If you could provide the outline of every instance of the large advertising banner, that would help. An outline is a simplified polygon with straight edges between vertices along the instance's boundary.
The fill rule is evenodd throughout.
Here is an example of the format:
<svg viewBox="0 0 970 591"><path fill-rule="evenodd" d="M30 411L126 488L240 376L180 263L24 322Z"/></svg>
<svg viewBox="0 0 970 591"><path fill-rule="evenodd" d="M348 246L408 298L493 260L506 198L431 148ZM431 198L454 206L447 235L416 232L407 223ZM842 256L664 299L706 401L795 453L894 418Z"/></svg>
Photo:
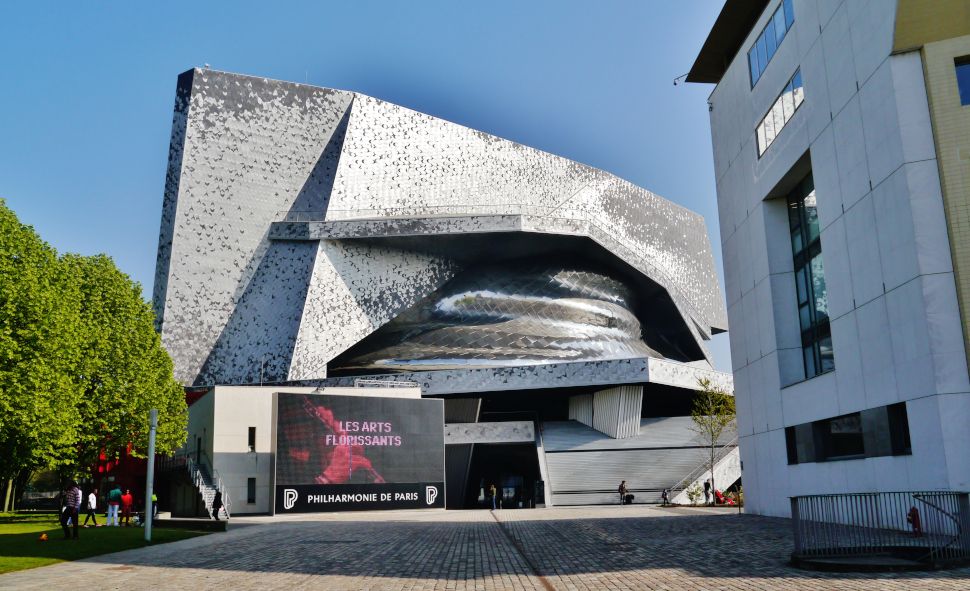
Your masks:
<svg viewBox="0 0 970 591"><path fill-rule="evenodd" d="M443 400L425 399L278 393L276 410L276 446L275 513L390 509L441 508L445 507L444 490L444 429Z"/></svg>

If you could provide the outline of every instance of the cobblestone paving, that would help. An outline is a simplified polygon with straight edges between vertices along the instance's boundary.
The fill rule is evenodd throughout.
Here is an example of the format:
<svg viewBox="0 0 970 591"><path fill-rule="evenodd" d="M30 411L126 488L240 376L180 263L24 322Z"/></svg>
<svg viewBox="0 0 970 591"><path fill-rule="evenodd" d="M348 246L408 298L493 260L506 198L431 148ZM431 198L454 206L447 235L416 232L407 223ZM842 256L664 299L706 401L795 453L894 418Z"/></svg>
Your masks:
<svg viewBox="0 0 970 591"><path fill-rule="evenodd" d="M636 506L624 507L562 508L528 511L393 512L235 519L229 532L0 576L0 589L188 589L465 590L503 590L510 589L574 591L585 590L763 590L929 590L970 589L970 569L926 573L872 574L822 574L795 570L785 565L791 546L788 521L709 509L664 509Z"/></svg>

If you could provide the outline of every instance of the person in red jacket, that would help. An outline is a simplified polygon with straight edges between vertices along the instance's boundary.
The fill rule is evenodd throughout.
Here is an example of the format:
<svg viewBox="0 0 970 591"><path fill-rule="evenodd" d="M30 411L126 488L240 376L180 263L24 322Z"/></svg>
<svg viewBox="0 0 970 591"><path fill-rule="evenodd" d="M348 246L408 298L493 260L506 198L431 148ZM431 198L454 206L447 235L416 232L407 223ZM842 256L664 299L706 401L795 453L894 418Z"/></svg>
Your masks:
<svg viewBox="0 0 970 591"><path fill-rule="evenodd" d="M126 527L130 526L133 502L133 497L129 489L127 489L121 498L122 510L122 521Z"/></svg>

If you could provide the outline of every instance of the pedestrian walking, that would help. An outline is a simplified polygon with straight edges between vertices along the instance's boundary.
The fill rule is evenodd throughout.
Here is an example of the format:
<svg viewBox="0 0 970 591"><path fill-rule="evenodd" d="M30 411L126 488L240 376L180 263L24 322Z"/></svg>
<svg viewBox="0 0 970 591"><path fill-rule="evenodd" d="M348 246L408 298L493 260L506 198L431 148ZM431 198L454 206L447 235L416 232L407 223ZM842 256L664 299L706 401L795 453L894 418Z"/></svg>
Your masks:
<svg viewBox="0 0 970 591"><path fill-rule="evenodd" d="M706 479L704 483L704 491L705 505L710 504L711 490L711 483L710 479Z"/></svg>
<svg viewBox="0 0 970 591"><path fill-rule="evenodd" d="M669 489L665 488L662 492L661 498L662 502L662 506L665 506L669 504Z"/></svg>
<svg viewBox="0 0 970 591"><path fill-rule="evenodd" d="M119 486L116 483L113 488L110 490L108 498L108 512L106 520L108 526L119 526L119 509L121 502L122 492Z"/></svg>
<svg viewBox="0 0 970 591"><path fill-rule="evenodd" d="M87 497L86 517L83 526L88 527L88 522L93 521L95 527L97 527L96 513L97 503L97 497L96 492L93 488Z"/></svg>
<svg viewBox="0 0 970 591"><path fill-rule="evenodd" d="M628 488L625 480L622 480L618 488L621 506L626 503L626 497L628 493Z"/></svg>
<svg viewBox="0 0 970 591"><path fill-rule="evenodd" d="M122 522L128 527L131 525L131 521L133 501L133 497L131 494L130 489L126 489L125 493L121 497Z"/></svg>
<svg viewBox="0 0 970 591"><path fill-rule="evenodd" d="M223 506L222 494L221 491L217 490L214 497L212 506L213 508L213 517L215 520L219 520L219 513Z"/></svg>
<svg viewBox="0 0 970 591"><path fill-rule="evenodd" d="M496 510L497 506L497 491L496 487L493 483L489 485L488 492L488 496L491 498L492 510Z"/></svg>
<svg viewBox="0 0 970 591"><path fill-rule="evenodd" d="M73 539L78 539L79 519L78 510L82 493L76 482L72 481L65 494L65 505L62 511L62 519L61 523L65 539L72 539L69 524L73 525Z"/></svg>

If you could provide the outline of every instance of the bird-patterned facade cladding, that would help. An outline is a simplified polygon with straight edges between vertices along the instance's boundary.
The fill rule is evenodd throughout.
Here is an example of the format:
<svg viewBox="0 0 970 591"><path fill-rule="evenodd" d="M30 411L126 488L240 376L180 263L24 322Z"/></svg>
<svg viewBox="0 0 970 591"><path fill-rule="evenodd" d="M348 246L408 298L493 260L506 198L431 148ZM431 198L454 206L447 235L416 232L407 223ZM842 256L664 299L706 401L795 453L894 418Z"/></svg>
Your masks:
<svg viewBox="0 0 970 591"><path fill-rule="evenodd" d="M177 379L188 385L325 380L329 362L452 279L465 265L444 252L405 248L389 243L314 236L314 223L370 219L398 221L399 227L426 228L426 235L474 233L482 215L495 215L539 236L586 236L669 292L684 324L701 346L712 332L728 328L703 218L606 172L356 93L195 68L179 77L162 215L154 298L162 340L174 359Z"/></svg>

